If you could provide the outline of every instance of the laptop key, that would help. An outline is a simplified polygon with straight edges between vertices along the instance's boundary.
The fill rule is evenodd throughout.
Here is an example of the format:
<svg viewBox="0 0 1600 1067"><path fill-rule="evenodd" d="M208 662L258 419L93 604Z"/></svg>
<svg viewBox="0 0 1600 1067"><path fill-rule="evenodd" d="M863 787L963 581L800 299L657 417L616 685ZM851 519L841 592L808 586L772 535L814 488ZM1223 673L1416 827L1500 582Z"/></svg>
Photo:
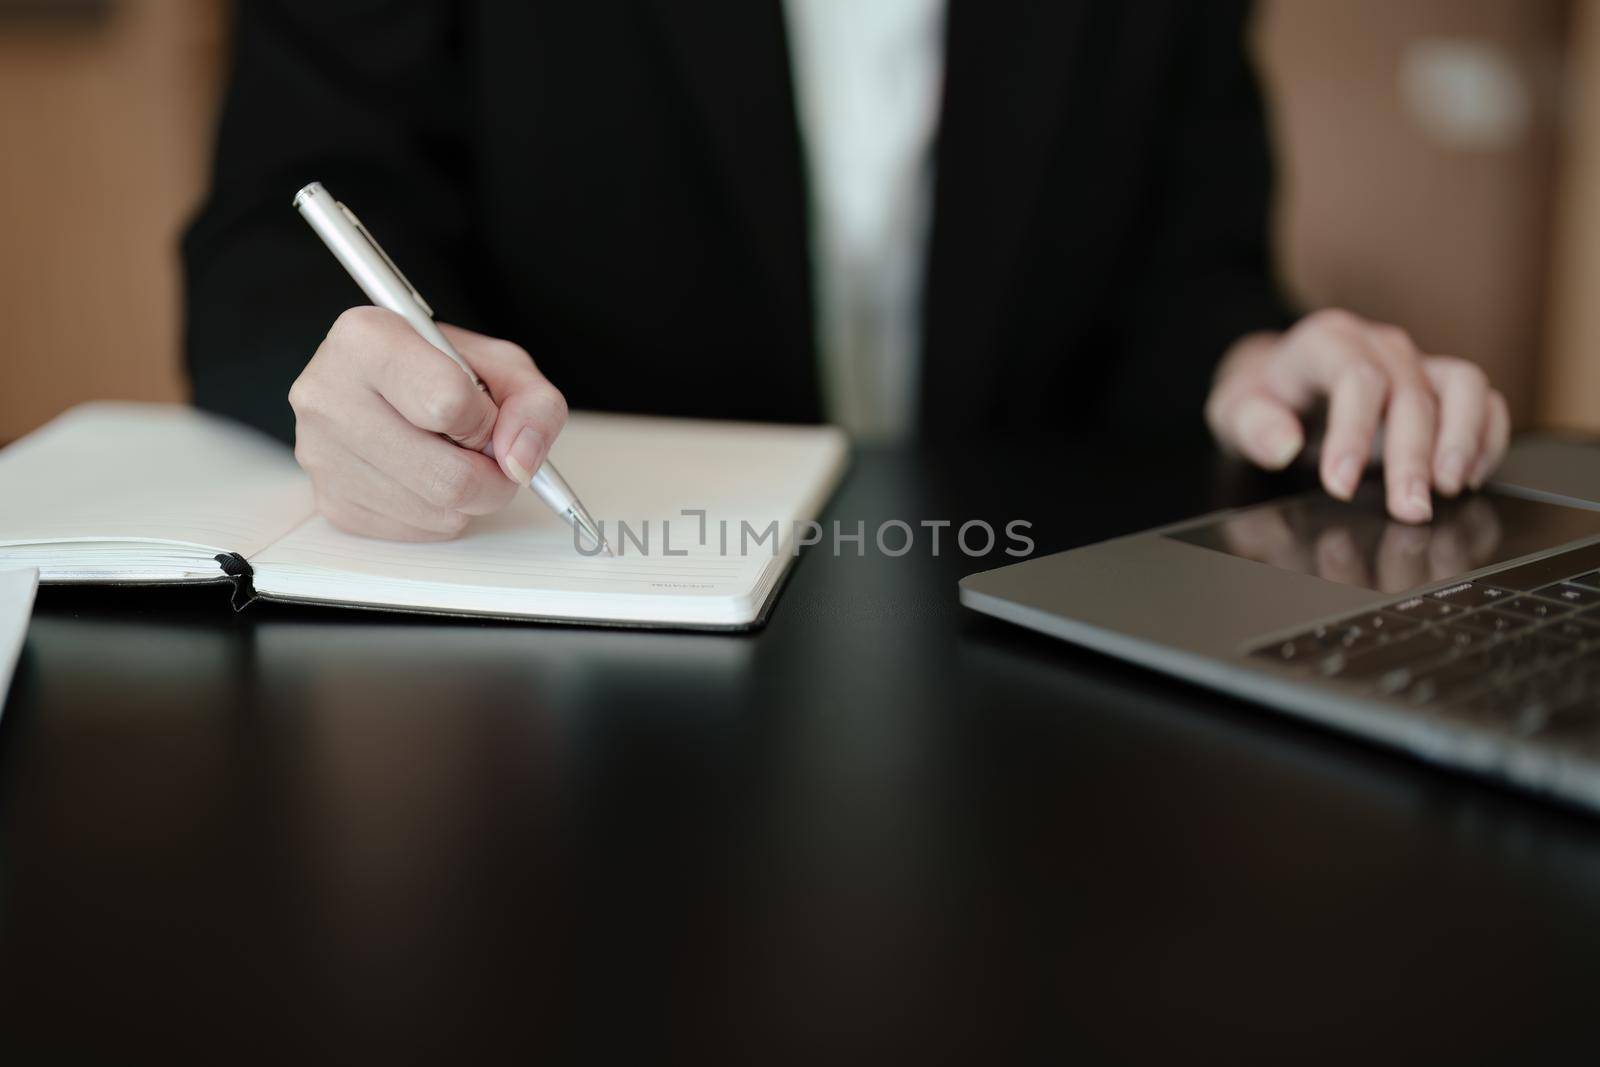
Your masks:
<svg viewBox="0 0 1600 1067"><path fill-rule="evenodd" d="M1337 627L1356 627L1384 639L1393 639L1413 632L1424 623L1420 619L1393 612L1382 610L1344 620Z"/></svg>
<svg viewBox="0 0 1600 1067"><path fill-rule="evenodd" d="M1586 607L1600 604L1600 589L1592 589L1570 583L1557 583L1535 591L1535 595L1569 604L1575 607Z"/></svg>
<svg viewBox="0 0 1600 1067"><path fill-rule="evenodd" d="M1262 646L1252 651L1252 656L1288 664L1307 664L1318 658L1326 652L1326 647L1319 642L1309 644L1304 636L1288 638Z"/></svg>
<svg viewBox="0 0 1600 1067"><path fill-rule="evenodd" d="M1528 629L1536 624L1536 620L1525 616L1513 614L1495 609L1485 609L1461 616L1449 625L1470 628L1487 634L1510 635Z"/></svg>
<svg viewBox="0 0 1600 1067"><path fill-rule="evenodd" d="M1530 670L1545 664L1560 653L1552 653L1552 647L1558 643L1539 636L1538 629L1531 633L1518 633L1517 637L1499 643L1490 650L1517 670ZM1563 642L1560 648L1566 649Z"/></svg>
<svg viewBox="0 0 1600 1067"><path fill-rule="evenodd" d="M1380 634L1357 626L1342 628L1332 651L1348 655L1364 651L1381 643L1383 639Z"/></svg>
<svg viewBox="0 0 1600 1067"><path fill-rule="evenodd" d="M1502 706L1508 711L1520 732L1535 733L1547 726L1557 710L1574 704L1583 699L1584 693L1582 683L1560 671L1545 671L1514 683L1505 690L1505 701Z"/></svg>
<svg viewBox="0 0 1600 1067"><path fill-rule="evenodd" d="M1530 596L1523 596L1501 602L1495 610L1508 612L1536 620L1553 619L1575 609L1573 605L1541 599Z"/></svg>
<svg viewBox="0 0 1600 1067"><path fill-rule="evenodd" d="M1534 631L1526 637L1534 643L1542 660L1549 663L1563 662L1575 656L1578 651L1571 642L1549 632L1549 627Z"/></svg>
<svg viewBox="0 0 1600 1067"><path fill-rule="evenodd" d="M1465 582L1427 594L1432 599L1448 603L1459 609L1466 609L1484 606L1499 600L1514 598L1517 594L1508 590L1481 583Z"/></svg>
<svg viewBox="0 0 1600 1067"><path fill-rule="evenodd" d="M1484 650L1494 672L1500 676L1508 678L1527 674L1545 665L1547 657L1543 646L1525 635L1496 642Z"/></svg>
<svg viewBox="0 0 1600 1067"><path fill-rule="evenodd" d="M1509 681L1497 681L1493 686L1462 701L1458 706L1474 717L1494 722L1519 734L1528 735L1544 724L1549 708L1537 689L1524 679Z"/></svg>
<svg viewBox="0 0 1600 1067"><path fill-rule="evenodd" d="M1317 663L1335 652L1352 654L1374 646L1386 640L1412 632L1423 624L1420 620L1383 611L1379 611L1323 626L1253 649L1251 655L1276 662L1297 665Z"/></svg>
<svg viewBox="0 0 1600 1067"><path fill-rule="evenodd" d="M1455 653L1457 648L1451 636L1436 628L1427 628L1405 638L1385 643L1364 652L1352 655L1334 654L1324 661L1322 668L1324 673L1340 679L1365 682L1385 679L1385 688L1401 688L1405 684L1401 680ZM1392 679L1386 678L1393 672L1405 672Z"/></svg>
<svg viewBox="0 0 1600 1067"><path fill-rule="evenodd" d="M1567 580L1574 584L1594 589L1600 589L1600 571L1592 571Z"/></svg>
<svg viewBox="0 0 1600 1067"><path fill-rule="evenodd" d="M1591 644L1573 647L1574 655L1563 663L1561 669L1581 682L1587 691L1600 697L1600 649Z"/></svg>
<svg viewBox="0 0 1600 1067"><path fill-rule="evenodd" d="M1550 638L1575 643L1600 640L1600 624L1593 620L1586 619L1580 615L1561 619L1541 629L1540 633Z"/></svg>
<svg viewBox="0 0 1600 1067"><path fill-rule="evenodd" d="M1409 618L1427 621L1432 621L1460 614L1464 610L1448 602L1425 596L1417 596L1390 606L1389 610Z"/></svg>
<svg viewBox="0 0 1600 1067"><path fill-rule="evenodd" d="M1491 659L1480 653L1447 660L1428 669L1416 673L1411 682L1400 695L1405 699L1418 704L1431 704L1454 701L1483 689L1498 680Z"/></svg>
<svg viewBox="0 0 1600 1067"><path fill-rule="evenodd" d="M1338 630L1334 627L1320 626L1309 631L1261 646L1253 651L1251 655L1279 662L1293 664L1308 664L1320 661L1336 646Z"/></svg>
<svg viewBox="0 0 1600 1067"><path fill-rule="evenodd" d="M1451 643L1456 650L1463 651L1487 644L1494 639L1494 635L1485 631L1465 625L1467 616L1458 622L1445 623L1440 628L1450 639Z"/></svg>
<svg viewBox="0 0 1600 1067"><path fill-rule="evenodd" d="M1452 716L1503 731L1524 735L1543 724L1544 719L1533 716L1526 716L1520 696L1520 690L1513 684L1500 683L1489 689L1481 689L1448 702L1429 706L1432 711L1443 710Z"/></svg>

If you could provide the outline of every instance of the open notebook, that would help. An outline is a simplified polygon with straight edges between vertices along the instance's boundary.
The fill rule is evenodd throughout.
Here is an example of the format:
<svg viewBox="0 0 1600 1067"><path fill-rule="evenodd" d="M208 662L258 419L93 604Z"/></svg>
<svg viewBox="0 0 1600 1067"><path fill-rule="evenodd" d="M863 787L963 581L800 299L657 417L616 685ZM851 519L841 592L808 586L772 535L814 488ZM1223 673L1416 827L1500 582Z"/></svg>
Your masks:
<svg viewBox="0 0 1600 1067"><path fill-rule="evenodd" d="M286 447L245 428L183 406L101 402L76 407L0 453L0 567L37 567L41 582L164 583L231 581L265 599L371 608L548 620L723 629L754 626L762 620L791 562L802 523L815 518L843 472L847 451L843 434L833 429L574 413L551 456L605 530L619 557L585 557L576 549L571 529L527 491L499 514L475 520L458 540L419 545L344 535L314 513L309 486Z"/></svg>

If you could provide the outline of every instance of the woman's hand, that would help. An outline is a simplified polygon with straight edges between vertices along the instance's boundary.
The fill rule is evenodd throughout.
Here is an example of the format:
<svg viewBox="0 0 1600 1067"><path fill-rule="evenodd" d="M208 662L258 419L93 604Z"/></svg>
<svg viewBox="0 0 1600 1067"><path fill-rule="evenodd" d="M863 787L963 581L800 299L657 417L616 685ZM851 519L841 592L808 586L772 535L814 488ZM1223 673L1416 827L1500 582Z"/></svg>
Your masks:
<svg viewBox="0 0 1600 1067"><path fill-rule="evenodd" d="M482 393L456 364L421 337L399 316L377 307L357 307L342 313L288 394L296 416L296 458L312 479L319 511L346 532L397 540L440 540L460 534L471 517L502 508L536 472L566 421L563 396L538 372L527 352L517 345L441 324L441 329L490 390ZM498 463L481 451L491 441Z"/></svg>
<svg viewBox="0 0 1600 1067"><path fill-rule="evenodd" d="M1320 456L1320 478L1327 492L1340 499L1351 498L1380 440L1388 511L1395 519L1416 524L1432 519L1431 491L1453 498L1465 488L1478 489L1504 456L1509 441L1510 421L1506 401L1474 363L1458 358L1422 354L1403 330L1338 310L1323 310L1306 317L1284 334L1254 334L1238 341L1220 364L1206 408L1207 423L1220 443L1266 469L1282 469L1306 446L1302 416L1326 402L1326 426Z"/></svg>

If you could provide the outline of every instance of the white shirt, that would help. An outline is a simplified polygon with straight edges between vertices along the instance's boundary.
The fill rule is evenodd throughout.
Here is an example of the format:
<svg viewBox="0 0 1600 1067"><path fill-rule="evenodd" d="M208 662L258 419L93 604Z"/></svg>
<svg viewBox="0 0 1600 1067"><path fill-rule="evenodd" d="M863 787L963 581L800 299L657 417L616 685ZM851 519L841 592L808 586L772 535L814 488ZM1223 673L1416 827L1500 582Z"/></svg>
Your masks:
<svg viewBox="0 0 1600 1067"><path fill-rule="evenodd" d="M824 394L829 416L859 439L888 440L904 437L915 428L920 362L920 305L933 184L932 145L940 107L943 72L944 0L785 0L799 117L808 160L813 225L811 237Z"/></svg>

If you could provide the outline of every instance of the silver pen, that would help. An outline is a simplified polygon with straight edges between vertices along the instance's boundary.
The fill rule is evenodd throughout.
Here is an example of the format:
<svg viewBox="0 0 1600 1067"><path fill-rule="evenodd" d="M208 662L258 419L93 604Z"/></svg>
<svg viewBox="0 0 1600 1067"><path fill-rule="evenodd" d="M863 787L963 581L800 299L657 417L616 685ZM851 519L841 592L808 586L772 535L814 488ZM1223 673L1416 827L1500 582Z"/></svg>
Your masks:
<svg viewBox="0 0 1600 1067"><path fill-rule="evenodd" d="M435 324L432 309L348 207L337 200L318 181L301 188L292 203L373 303L401 315L421 336L457 364L485 393L488 389ZM556 513L591 540L599 549L612 556L599 527L554 466L546 460L530 480L529 487Z"/></svg>

